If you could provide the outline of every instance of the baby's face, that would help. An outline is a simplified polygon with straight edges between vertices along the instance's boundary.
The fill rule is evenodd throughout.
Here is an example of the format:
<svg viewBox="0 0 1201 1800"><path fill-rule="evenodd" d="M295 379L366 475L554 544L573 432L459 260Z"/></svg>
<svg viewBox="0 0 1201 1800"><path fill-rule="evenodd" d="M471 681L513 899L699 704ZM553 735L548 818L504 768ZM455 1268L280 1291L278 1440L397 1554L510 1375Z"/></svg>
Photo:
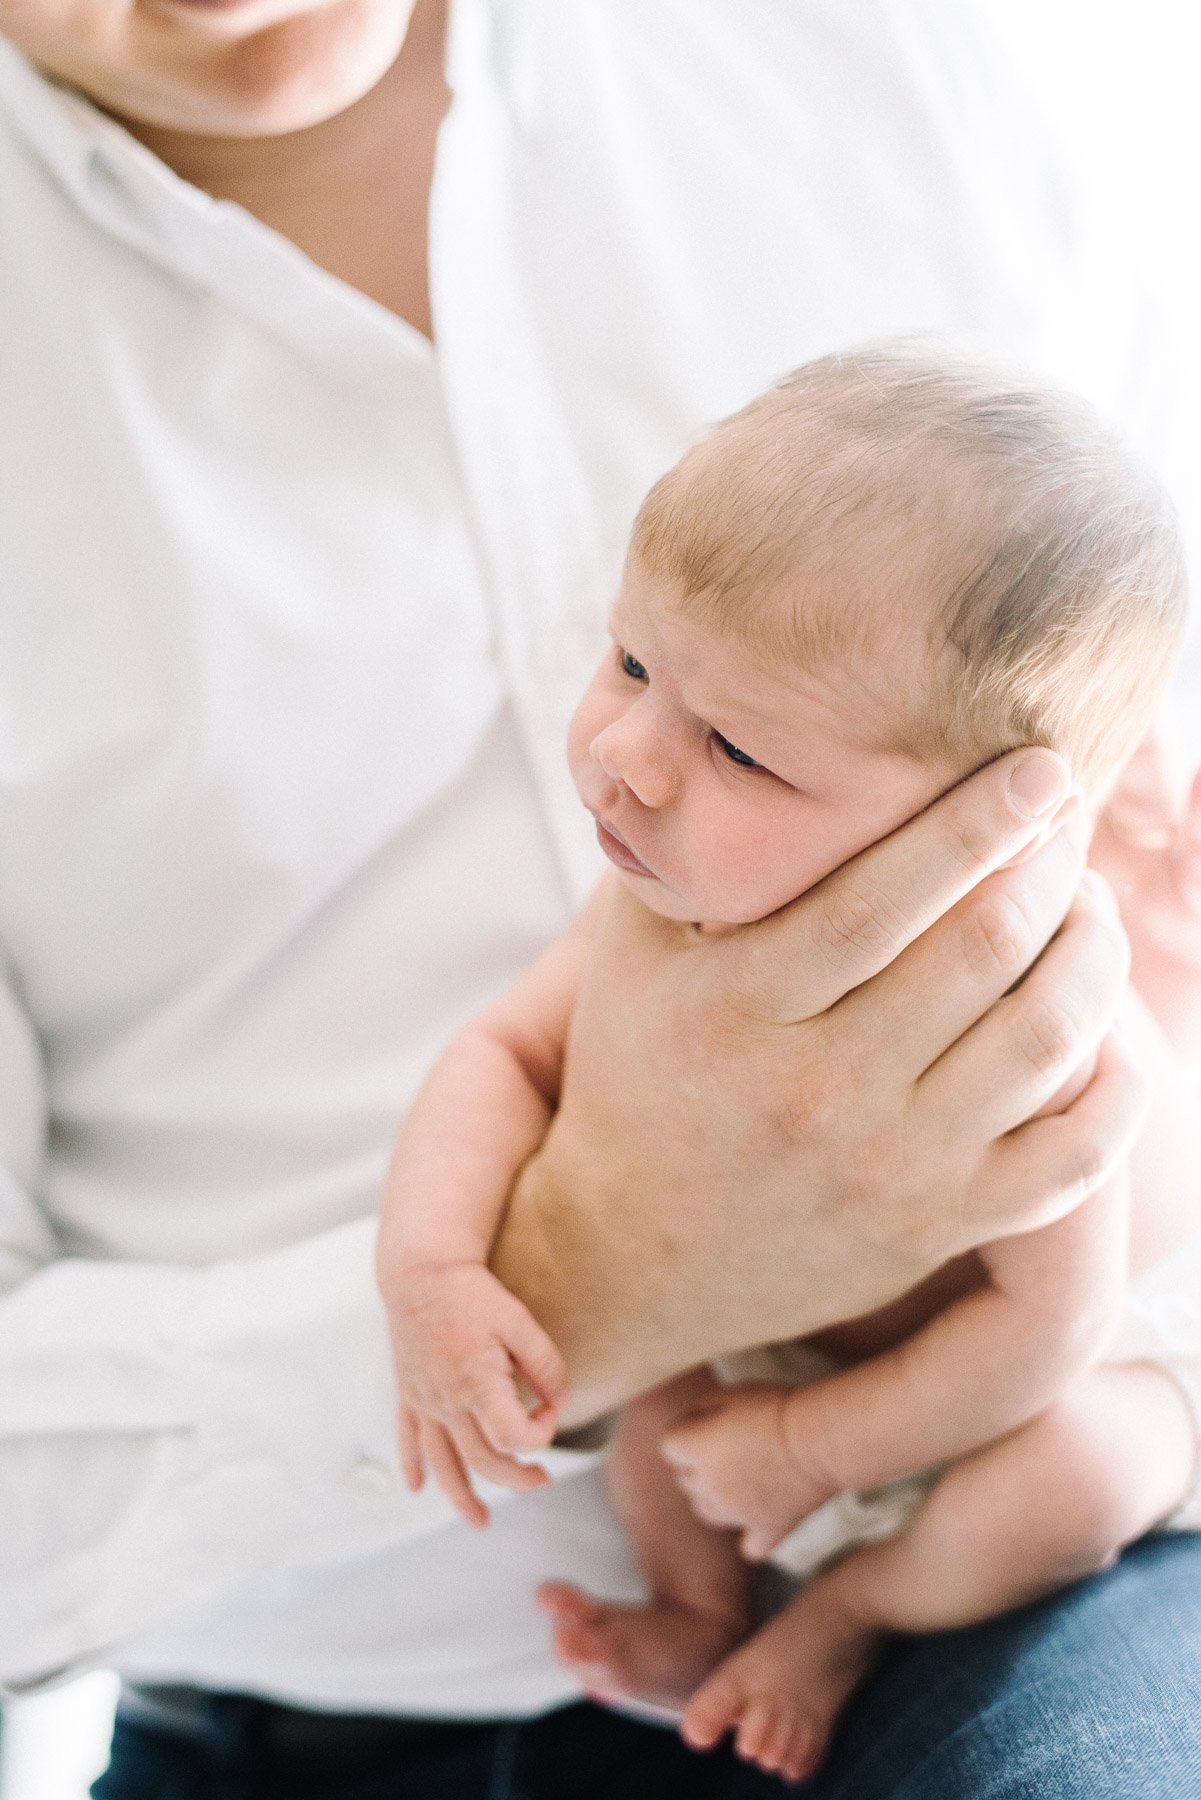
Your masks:
<svg viewBox="0 0 1201 1800"><path fill-rule="evenodd" d="M820 675L794 666L774 666L731 636L687 616L631 558L609 623L614 642L576 710L568 737L569 764L581 799L597 821L598 842L633 893L662 916L686 921L739 924L767 916L930 803L967 770L920 760L895 747L900 733L896 693L918 694L926 683L929 656L923 630L892 625L880 638L889 648L862 669L823 668Z"/></svg>

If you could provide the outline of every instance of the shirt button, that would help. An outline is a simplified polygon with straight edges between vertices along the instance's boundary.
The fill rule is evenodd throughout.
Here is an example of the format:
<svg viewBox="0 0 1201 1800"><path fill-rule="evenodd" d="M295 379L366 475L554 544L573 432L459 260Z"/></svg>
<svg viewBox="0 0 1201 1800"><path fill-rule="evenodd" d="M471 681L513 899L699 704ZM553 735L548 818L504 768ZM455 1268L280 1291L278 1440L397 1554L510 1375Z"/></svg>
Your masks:
<svg viewBox="0 0 1201 1800"><path fill-rule="evenodd" d="M352 1466L345 1476L345 1485L357 1497L364 1500L375 1500L386 1496L392 1489L393 1477L387 1466L378 1460L367 1456L362 1456Z"/></svg>

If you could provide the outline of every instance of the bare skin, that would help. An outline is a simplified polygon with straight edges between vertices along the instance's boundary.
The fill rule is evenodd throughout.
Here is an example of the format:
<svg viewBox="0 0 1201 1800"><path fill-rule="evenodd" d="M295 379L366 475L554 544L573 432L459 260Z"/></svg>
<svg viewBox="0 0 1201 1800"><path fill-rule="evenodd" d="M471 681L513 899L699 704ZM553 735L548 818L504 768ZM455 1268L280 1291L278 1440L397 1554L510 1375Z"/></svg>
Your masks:
<svg viewBox="0 0 1201 1800"><path fill-rule="evenodd" d="M0 0L0 30L52 76L78 87L125 126L180 176L216 197L236 202L296 244L318 265L431 336L428 269L428 209L437 133L449 102L443 67L447 0L299 1L267 30L250 15L243 30L235 17L220 32L127 0L83 0L76 6L38 0L36 5Z"/></svg>
<svg viewBox="0 0 1201 1800"><path fill-rule="evenodd" d="M682 1370L750 1343L797 1337L885 1304L979 1241L1051 1222L1089 1192L1130 1143L1141 1113L1141 1087L1112 1047L1093 1081L1065 1114L1023 1125L1103 1038L1121 996L1126 954L1112 910L1087 891L1073 901L1083 855L1068 826L1027 862L986 876L1036 836L1037 823L1011 810L1005 784L1018 753L979 774L780 913L727 939L703 939L632 904L612 907L574 1013L565 1104L516 1186L493 1266L561 1346L574 1381L566 1422L583 1420ZM689 1127L681 1130L681 1095L697 1102Z"/></svg>
<svg viewBox="0 0 1201 1800"><path fill-rule="evenodd" d="M400 55L378 84L352 106L319 125L276 136L248 138L199 135L126 120L133 133L176 172L214 196L237 202L300 247L313 261L432 338L428 270L428 208L437 133L451 98L442 72L446 0L418 0Z"/></svg>
<svg viewBox="0 0 1201 1800"><path fill-rule="evenodd" d="M1187 1490L1195 1454L1192 1425L1182 1396L1169 1376L1149 1365L1099 1368L1023 1429L953 1464L901 1535L852 1552L816 1578L765 1627L733 1653L692 1696L681 1721L684 1737L698 1749L708 1748L733 1729L739 1754L793 1781L813 1775L824 1759L839 1712L873 1667L891 1633L923 1633L968 1625L1037 1599L1109 1566L1124 1547L1166 1517Z"/></svg>

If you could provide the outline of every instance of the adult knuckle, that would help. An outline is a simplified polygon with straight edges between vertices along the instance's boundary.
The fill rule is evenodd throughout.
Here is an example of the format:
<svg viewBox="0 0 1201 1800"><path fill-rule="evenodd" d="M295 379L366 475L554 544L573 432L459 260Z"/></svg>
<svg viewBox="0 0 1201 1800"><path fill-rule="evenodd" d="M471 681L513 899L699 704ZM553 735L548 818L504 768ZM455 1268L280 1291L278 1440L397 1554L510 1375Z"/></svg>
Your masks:
<svg viewBox="0 0 1201 1800"><path fill-rule="evenodd" d="M1079 1051L1082 1037L1080 1022L1070 1007L1062 1000L1042 999L1028 1008L1023 1021L1021 1049L1031 1066L1040 1073L1054 1073L1067 1066Z"/></svg>
<svg viewBox="0 0 1201 1800"><path fill-rule="evenodd" d="M769 1134L787 1144L841 1141L850 1124L851 1096L862 1092L864 1082L852 1059L843 1054L826 1039L818 1046L819 1054L805 1058L786 1089L767 1105Z"/></svg>
<svg viewBox="0 0 1201 1800"><path fill-rule="evenodd" d="M949 856L965 875L978 879L990 870L996 851L996 831L973 812L965 811L953 815L948 822L946 845Z"/></svg>
<svg viewBox="0 0 1201 1800"><path fill-rule="evenodd" d="M999 893L982 898L969 911L963 931L963 951L966 962L973 973L988 978L999 976L1008 983L1017 977L1029 964L1034 948L1029 921L1019 904L1009 895Z"/></svg>
<svg viewBox="0 0 1201 1800"><path fill-rule="evenodd" d="M859 959L888 960L903 940L904 919L896 903L880 888L841 883L832 890L819 917L818 942L824 954L837 963Z"/></svg>

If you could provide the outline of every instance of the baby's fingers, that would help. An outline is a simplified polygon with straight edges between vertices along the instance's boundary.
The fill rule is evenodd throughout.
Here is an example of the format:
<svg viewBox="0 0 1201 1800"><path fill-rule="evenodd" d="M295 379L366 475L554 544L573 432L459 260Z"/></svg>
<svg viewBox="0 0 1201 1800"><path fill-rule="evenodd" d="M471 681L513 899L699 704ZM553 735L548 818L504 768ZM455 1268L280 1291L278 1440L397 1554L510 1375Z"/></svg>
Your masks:
<svg viewBox="0 0 1201 1800"><path fill-rule="evenodd" d="M472 1399L471 1413L484 1438L493 1450L502 1455L521 1450L537 1450L545 1447L554 1436L558 1409L546 1402L540 1403L533 1414L527 1412L519 1395L514 1375L508 1375L478 1390Z"/></svg>
<svg viewBox="0 0 1201 1800"><path fill-rule="evenodd" d="M442 1493L451 1501L464 1519L476 1529L481 1529L487 1525L489 1518L488 1510L475 1494L466 1468L457 1446L445 1427L423 1419L420 1426L421 1446L424 1458L428 1464Z"/></svg>
<svg viewBox="0 0 1201 1800"><path fill-rule="evenodd" d="M549 1477L544 1469L537 1465L523 1463L515 1458L495 1451L471 1416L464 1414L455 1420L453 1430L460 1455L473 1471L496 1484L518 1492L548 1485Z"/></svg>
<svg viewBox="0 0 1201 1800"><path fill-rule="evenodd" d="M500 1336L520 1375L542 1404L529 1416L536 1416L561 1404L568 1391L567 1369L563 1357L551 1339L525 1307L510 1296L513 1305L507 1309L500 1328Z"/></svg>
<svg viewBox="0 0 1201 1800"><path fill-rule="evenodd" d="M420 1491L424 1482L425 1466L421 1448L421 1436L418 1418L408 1407L401 1407L398 1412L397 1421L398 1452L403 1479L409 1491L416 1493Z"/></svg>

